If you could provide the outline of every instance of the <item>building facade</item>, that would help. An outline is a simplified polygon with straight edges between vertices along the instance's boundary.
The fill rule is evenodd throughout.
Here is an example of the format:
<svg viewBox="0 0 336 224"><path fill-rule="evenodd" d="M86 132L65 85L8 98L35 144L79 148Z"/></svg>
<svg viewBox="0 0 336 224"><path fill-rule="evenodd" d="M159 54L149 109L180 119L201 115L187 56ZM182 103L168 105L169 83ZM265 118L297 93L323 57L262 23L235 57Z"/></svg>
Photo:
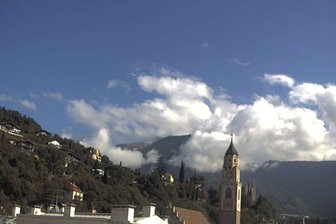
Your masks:
<svg viewBox="0 0 336 224"><path fill-rule="evenodd" d="M40 206L35 206L32 210L30 214L17 214L20 212L19 210L15 213L16 217L16 223L19 224L86 224L168 224L168 220L160 218L159 216L155 215L155 204L147 204L142 206L142 217L135 217L135 206L131 205L118 205L112 206L111 213L106 214L92 213L77 213L75 210L75 205L71 204L66 206L64 212L52 213L46 213L42 211Z"/></svg>
<svg viewBox="0 0 336 224"><path fill-rule="evenodd" d="M240 170L240 166L239 155L233 144L233 138L231 134L231 141L229 147L225 153L222 174L222 179L220 187L220 224L240 224L241 202L241 191Z"/></svg>

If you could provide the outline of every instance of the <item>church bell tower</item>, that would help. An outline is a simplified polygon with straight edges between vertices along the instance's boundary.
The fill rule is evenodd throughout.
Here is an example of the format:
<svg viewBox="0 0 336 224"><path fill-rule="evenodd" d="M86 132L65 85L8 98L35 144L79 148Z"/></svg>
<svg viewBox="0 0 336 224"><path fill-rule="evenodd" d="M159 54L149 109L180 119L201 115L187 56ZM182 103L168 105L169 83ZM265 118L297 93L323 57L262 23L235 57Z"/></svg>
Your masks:
<svg viewBox="0 0 336 224"><path fill-rule="evenodd" d="M240 224L241 200L241 191L240 170L240 166L239 155L233 144L233 136L231 133L231 141L229 146L225 154L224 159L222 174L222 179L220 187L220 224Z"/></svg>

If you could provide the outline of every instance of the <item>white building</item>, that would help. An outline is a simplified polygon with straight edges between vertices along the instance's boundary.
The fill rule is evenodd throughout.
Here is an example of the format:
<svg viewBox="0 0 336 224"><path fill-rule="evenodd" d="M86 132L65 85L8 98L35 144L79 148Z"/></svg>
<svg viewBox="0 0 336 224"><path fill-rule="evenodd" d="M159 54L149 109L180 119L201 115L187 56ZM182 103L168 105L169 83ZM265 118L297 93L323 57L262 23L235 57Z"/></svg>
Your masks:
<svg viewBox="0 0 336 224"><path fill-rule="evenodd" d="M53 146L57 148L61 148L61 145L58 141L54 140L50 142L47 144Z"/></svg>
<svg viewBox="0 0 336 224"><path fill-rule="evenodd" d="M83 201L83 192L76 184L72 183L71 184L71 190L68 197L71 200L76 200L74 199L81 201Z"/></svg>
<svg viewBox="0 0 336 224"><path fill-rule="evenodd" d="M75 213L75 205L70 205L66 207L64 213L45 213L41 211L41 207L35 206L32 210L30 214L21 214L17 215L16 222L18 224L39 224L43 223L54 224L168 224L168 220L164 220L159 217L155 215L155 205L153 204L143 205L143 217L134 217L135 206L129 205L122 206L118 205L116 206L112 206L111 212L110 214L88 213Z"/></svg>
<svg viewBox="0 0 336 224"><path fill-rule="evenodd" d="M96 161L101 162L101 157L102 157L100 152L99 149L94 149L90 151L91 155L91 158Z"/></svg>

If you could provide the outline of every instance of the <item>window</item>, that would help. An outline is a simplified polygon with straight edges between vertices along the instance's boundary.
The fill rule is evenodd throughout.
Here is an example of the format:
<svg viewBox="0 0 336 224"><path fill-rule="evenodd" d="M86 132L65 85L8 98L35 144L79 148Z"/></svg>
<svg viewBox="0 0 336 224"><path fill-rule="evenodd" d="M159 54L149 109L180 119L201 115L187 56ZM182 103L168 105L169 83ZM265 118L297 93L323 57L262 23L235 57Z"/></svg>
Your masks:
<svg viewBox="0 0 336 224"><path fill-rule="evenodd" d="M232 192L230 188L227 188L225 192L225 195L226 199L231 199L232 195Z"/></svg>

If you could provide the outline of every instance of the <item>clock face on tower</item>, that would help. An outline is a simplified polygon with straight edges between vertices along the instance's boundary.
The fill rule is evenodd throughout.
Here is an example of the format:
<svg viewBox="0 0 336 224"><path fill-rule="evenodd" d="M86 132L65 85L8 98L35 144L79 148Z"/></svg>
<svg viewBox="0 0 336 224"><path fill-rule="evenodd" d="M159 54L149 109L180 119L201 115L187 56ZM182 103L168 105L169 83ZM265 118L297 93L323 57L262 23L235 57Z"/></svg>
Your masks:
<svg viewBox="0 0 336 224"><path fill-rule="evenodd" d="M232 200L225 200L224 204L224 208L228 209L232 209Z"/></svg>
<svg viewBox="0 0 336 224"><path fill-rule="evenodd" d="M232 171L226 171L225 176L227 177L225 178L232 179L233 178L233 174Z"/></svg>

